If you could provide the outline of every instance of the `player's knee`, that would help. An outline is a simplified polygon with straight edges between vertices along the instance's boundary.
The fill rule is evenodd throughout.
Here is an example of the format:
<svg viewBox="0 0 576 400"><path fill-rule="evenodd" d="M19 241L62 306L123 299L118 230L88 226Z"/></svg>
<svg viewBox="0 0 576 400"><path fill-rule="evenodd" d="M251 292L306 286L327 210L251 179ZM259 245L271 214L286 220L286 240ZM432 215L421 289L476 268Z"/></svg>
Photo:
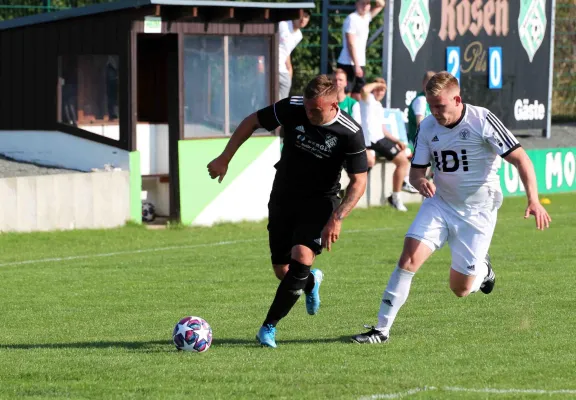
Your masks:
<svg viewBox="0 0 576 400"><path fill-rule="evenodd" d="M407 254L403 253L400 258L400 259L398 263L398 267L403 270L414 272L418 269L419 266L414 259L411 254Z"/></svg>
<svg viewBox="0 0 576 400"><path fill-rule="evenodd" d="M471 292L471 288L469 288L465 286L457 285L452 285L452 283L450 288L457 297L464 297L468 296Z"/></svg>
<svg viewBox="0 0 576 400"><path fill-rule="evenodd" d="M301 245L297 245L292 248L291 255L291 259L305 265L312 265L315 259L315 255L313 251L309 247Z"/></svg>
<svg viewBox="0 0 576 400"><path fill-rule="evenodd" d="M274 273L276 277L280 280L283 280L289 268L289 264L274 264L273 267Z"/></svg>

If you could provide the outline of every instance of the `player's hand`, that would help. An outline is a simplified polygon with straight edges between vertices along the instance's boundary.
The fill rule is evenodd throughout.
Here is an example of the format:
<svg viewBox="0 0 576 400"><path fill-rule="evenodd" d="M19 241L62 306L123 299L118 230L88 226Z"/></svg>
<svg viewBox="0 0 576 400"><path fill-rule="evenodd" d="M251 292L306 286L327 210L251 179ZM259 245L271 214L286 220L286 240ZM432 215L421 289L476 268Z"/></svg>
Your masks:
<svg viewBox="0 0 576 400"><path fill-rule="evenodd" d="M227 172L229 161L227 158L221 155L215 159L208 164L207 168L211 178L214 179L218 177L218 182L221 183L225 176Z"/></svg>
<svg viewBox="0 0 576 400"><path fill-rule="evenodd" d="M341 225L342 225L341 221L334 218L330 218L329 222L327 223L322 232L321 239L322 247L330 251L331 249L331 245L337 241L339 237L341 229Z"/></svg>
<svg viewBox="0 0 576 400"><path fill-rule="evenodd" d="M355 76L361 78L364 76L364 72L360 66L355 66Z"/></svg>
<svg viewBox="0 0 576 400"><path fill-rule="evenodd" d="M548 214L544 207L538 202L531 202L526 209L524 218L527 219L533 214L535 216L536 226L538 230L545 230L543 229L548 228L551 221L551 217Z"/></svg>
<svg viewBox="0 0 576 400"><path fill-rule="evenodd" d="M429 181L425 178L422 178L419 183L418 188L419 193L423 196L427 198L433 197L435 193L436 189L435 185L433 182Z"/></svg>
<svg viewBox="0 0 576 400"><path fill-rule="evenodd" d="M404 151L406 148L407 147L406 144L400 141L398 141L397 143L396 141L396 146L398 147L400 151Z"/></svg>

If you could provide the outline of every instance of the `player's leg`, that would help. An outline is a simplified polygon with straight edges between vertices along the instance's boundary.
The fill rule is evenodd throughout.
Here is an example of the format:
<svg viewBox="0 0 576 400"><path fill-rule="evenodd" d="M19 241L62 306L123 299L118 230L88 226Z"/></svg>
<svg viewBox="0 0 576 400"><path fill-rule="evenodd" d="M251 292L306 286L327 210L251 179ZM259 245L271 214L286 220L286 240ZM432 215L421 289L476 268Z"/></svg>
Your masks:
<svg viewBox="0 0 576 400"><path fill-rule="evenodd" d="M297 245L292 248L291 254L291 258L288 271L279 285L274 299L262 326L276 326L280 320L286 316L292 308L304 291L310 274L310 269L315 257L314 252L308 247L301 245Z"/></svg>
<svg viewBox="0 0 576 400"><path fill-rule="evenodd" d="M321 254L322 250L321 235L322 231L340 202L340 198L333 196L328 198L322 198L316 199L307 203L306 211L302 213L301 219L301 223L295 231L295 243L302 244L311 249L315 255ZM313 315L318 313L321 301L319 292L320 286L324 278L323 272L319 269L312 269L304 291L306 295L306 307L308 314Z"/></svg>
<svg viewBox="0 0 576 400"><path fill-rule="evenodd" d="M270 201L268 205L269 211L269 215L267 228L269 235L269 243L272 263L274 272L277 278L282 281L288 272L291 259L292 240L293 230L291 207L284 201L271 197ZM276 329L274 324L265 322L257 333L256 338L263 346L276 347L275 336Z"/></svg>
<svg viewBox="0 0 576 400"><path fill-rule="evenodd" d="M366 156L367 154L368 169L369 169L373 168L376 162L376 155L375 151L371 149L367 149Z"/></svg>
<svg viewBox="0 0 576 400"><path fill-rule="evenodd" d="M451 234L448 240L452 255L452 264L450 272L450 288L457 297L463 297L481 290L486 293L490 293L494 287L495 275L488 255L488 251L495 227L497 209L477 212L470 216L462 217L454 213L450 218L450 232L457 230L458 234Z"/></svg>
<svg viewBox="0 0 576 400"><path fill-rule="evenodd" d="M388 340L391 329L397 314L408 298L413 276L436 249L442 247L447 237L448 229L441 210L434 205L435 199L431 198L424 201L414 221L409 229L404 242L404 247L399 262L391 275L386 288L383 294L378 315L378 324L369 331L353 337L352 342L364 344L382 343Z"/></svg>
<svg viewBox="0 0 576 400"><path fill-rule="evenodd" d="M285 98L289 96L290 91L292 82L292 80L289 73L280 72L279 75L279 98L280 100Z"/></svg>
<svg viewBox="0 0 576 400"><path fill-rule="evenodd" d="M409 169L409 161L405 153L400 150L393 141L386 138L384 138L372 144L371 148L375 150L376 153L384 157L395 165L395 169L393 174L392 193L388 200L390 205L400 211L406 212L407 210L401 199L400 194L404 181Z"/></svg>

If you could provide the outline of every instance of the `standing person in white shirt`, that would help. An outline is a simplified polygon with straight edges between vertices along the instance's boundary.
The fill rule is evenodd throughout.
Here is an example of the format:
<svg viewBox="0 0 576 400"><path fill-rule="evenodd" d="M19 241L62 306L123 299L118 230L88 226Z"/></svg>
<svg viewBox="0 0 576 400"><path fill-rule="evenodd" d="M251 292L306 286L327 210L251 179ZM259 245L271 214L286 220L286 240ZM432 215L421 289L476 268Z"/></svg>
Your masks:
<svg viewBox="0 0 576 400"><path fill-rule="evenodd" d="M383 78L376 78L374 82L364 85L361 91L360 110L363 131L367 149L368 167L370 168L375 165L377 155L383 157L392 162L395 166L392 182L392 194L387 199L389 204L396 209L400 211L406 212L407 210L401 199L400 194L402 190L410 192L417 192L413 187L405 182L410 166L409 160L405 151L408 146L390 133L385 129L384 109L381 102L385 95L387 87L386 82Z"/></svg>
<svg viewBox="0 0 576 400"><path fill-rule="evenodd" d="M346 71L348 84L347 92L351 93L351 97L359 101L361 89L365 82L364 78L366 61L366 49L369 32L369 25L372 19L385 7L385 0L375 0L375 7L371 7L370 0L357 0L355 4L356 11L348 15L344 22L342 30L342 49L337 62L337 67Z"/></svg>
<svg viewBox="0 0 576 400"><path fill-rule="evenodd" d="M479 291L488 294L493 290L496 278L488 255L488 251L496 223L497 212L502 202L497 155L516 167L526 190L528 204L524 214L525 220L534 214L537 229L542 230L549 227L551 218L539 201L536 178L532 162L515 137L494 114L485 108L462 103L458 82L454 76L445 71L432 76L426 87L426 97L432 113L419 126L410 175L410 181L426 199L423 203L405 238L403 251L384 292L378 315L378 324L366 333L354 336L351 341L364 344L382 343L388 341L390 329L399 310L407 299L413 276L434 251L447 243L451 250L450 288L458 298ZM435 165L434 183L425 178L426 168L432 161Z"/></svg>
<svg viewBox="0 0 576 400"><path fill-rule="evenodd" d="M279 66L279 100L289 96L291 85L292 84L293 70L290 54L296 47L303 38L301 30L306 27L310 20L310 13L305 9L300 19L289 21L281 21L279 24Z"/></svg>

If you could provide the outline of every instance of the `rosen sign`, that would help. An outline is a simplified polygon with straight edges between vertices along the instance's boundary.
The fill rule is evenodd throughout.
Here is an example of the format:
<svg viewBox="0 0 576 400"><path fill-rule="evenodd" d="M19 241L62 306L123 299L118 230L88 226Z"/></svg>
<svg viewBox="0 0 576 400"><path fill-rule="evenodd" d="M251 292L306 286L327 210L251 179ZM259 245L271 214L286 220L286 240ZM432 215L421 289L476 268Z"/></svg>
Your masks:
<svg viewBox="0 0 576 400"><path fill-rule="evenodd" d="M551 54L550 36L553 0L388 0L388 20L384 24L393 24L392 34L388 36L386 53L392 55L385 62L386 77L390 84L390 97L387 101L387 106L403 110L406 117L408 106L417 93L422 90L421 81L423 74L428 70L447 70L459 79L464 101L489 108L495 114L511 129L545 129L549 121L551 76L550 72Z"/></svg>

